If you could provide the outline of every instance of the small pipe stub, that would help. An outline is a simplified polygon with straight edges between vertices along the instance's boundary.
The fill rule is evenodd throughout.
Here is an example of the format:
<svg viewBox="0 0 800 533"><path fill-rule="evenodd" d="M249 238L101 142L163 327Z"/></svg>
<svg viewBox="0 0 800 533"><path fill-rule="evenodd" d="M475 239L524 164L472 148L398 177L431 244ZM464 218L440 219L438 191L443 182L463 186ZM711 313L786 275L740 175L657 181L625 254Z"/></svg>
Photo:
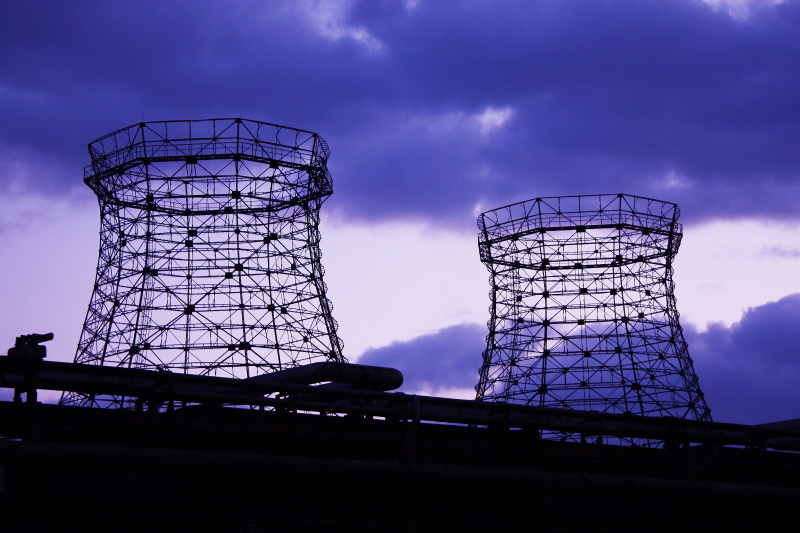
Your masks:
<svg viewBox="0 0 800 533"><path fill-rule="evenodd" d="M43 360L46 356L46 346L39 346L40 343L52 340L54 336L53 332L44 334L29 334L16 337L15 346L9 349L7 353L8 357L36 357Z"/></svg>

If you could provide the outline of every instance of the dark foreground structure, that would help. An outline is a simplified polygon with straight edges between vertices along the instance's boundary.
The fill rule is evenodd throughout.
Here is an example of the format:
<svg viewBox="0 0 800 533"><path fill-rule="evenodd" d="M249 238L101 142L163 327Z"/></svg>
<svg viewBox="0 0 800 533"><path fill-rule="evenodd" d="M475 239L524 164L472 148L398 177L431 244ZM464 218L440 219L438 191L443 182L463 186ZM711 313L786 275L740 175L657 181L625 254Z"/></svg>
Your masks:
<svg viewBox="0 0 800 533"><path fill-rule="evenodd" d="M800 454L800 433L795 429L775 429L663 417L648 417L419 396L372 390L397 386L396 370L326 362L292 374L248 380L42 361L43 347L31 346L0 358L0 386L17 397L0 405L0 531L184 531L207 532L390 531L796 531L800 520L795 510L800 500ZM136 411L37 403L38 389L135 397ZM665 443L661 449L602 444L610 439L653 439ZM579 442L557 442L539 437L542 430L581 435Z"/></svg>

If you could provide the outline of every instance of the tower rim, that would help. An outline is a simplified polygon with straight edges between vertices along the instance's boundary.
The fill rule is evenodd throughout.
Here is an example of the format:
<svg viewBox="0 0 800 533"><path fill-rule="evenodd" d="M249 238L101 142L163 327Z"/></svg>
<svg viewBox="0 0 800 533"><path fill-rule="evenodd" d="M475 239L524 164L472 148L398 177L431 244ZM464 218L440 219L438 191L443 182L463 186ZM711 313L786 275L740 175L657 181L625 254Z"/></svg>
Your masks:
<svg viewBox="0 0 800 533"><path fill-rule="evenodd" d="M136 166L167 162L181 162L189 164L215 160L251 161L273 167L307 172L311 177L311 196L323 198L332 193L332 180L327 168L327 160L330 154L328 145L319 134L306 130L260 121L238 118L210 118L210 119L139 122L97 138L87 146L92 162L84 168L84 182L101 197L113 196L113 191L125 184L119 179ZM192 180L191 176L182 175L171 179Z"/></svg>

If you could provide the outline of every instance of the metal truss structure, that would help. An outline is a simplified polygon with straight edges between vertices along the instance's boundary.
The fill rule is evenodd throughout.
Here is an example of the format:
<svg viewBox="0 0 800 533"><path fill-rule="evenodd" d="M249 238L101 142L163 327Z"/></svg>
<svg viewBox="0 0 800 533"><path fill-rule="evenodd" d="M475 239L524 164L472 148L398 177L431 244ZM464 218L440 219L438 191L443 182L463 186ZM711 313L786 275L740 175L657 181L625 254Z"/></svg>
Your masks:
<svg viewBox="0 0 800 533"><path fill-rule="evenodd" d="M530 405L652 416L663 416L710 421L710 411L704 400L682 332L673 291L672 265L683 234L677 205L656 200L620 194L539 198L488 211L478 217L480 258L491 273L491 316L476 398ZM549 438L570 438L570 434L548 434Z"/></svg>
<svg viewBox="0 0 800 533"><path fill-rule="evenodd" d="M320 259L319 210L333 188L327 167L328 145L315 133L244 119L213 119L141 123L104 136L89 144L92 163L85 171L85 183L97 194L101 215L101 241L95 286L74 362L213 376L245 378L306 363L345 360L326 291ZM99 398L73 393L62 397L62 403L128 406L124 397Z"/></svg>

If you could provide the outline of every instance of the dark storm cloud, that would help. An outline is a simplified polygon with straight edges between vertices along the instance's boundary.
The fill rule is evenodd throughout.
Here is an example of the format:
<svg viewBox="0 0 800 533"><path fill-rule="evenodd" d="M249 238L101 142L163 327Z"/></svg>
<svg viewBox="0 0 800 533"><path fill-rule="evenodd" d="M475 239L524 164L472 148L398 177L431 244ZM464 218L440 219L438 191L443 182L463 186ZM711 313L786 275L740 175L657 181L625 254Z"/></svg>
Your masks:
<svg viewBox="0 0 800 533"><path fill-rule="evenodd" d="M368 350L359 358L358 363L396 368L403 372L404 380L403 390L410 392L424 391L429 394L440 394L455 388L470 389L478 383L478 370L481 364L481 354L485 347L486 328L475 324L463 324L442 329L435 333L423 336L404 342L395 342L388 346Z"/></svg>
<svg viewBox="0 0 800 533"><path fill-rule="evenodd" d="M687 220L721 216L798 217L800 190L800 2L753 10L745 22L695 0L583 2L571 1L500 2L420 1L415 8L389 0L351 2L352 9L333 9L347 2L155 2L5 3L0 9L0 115L0 156L47 166L48 171L28 172L26 186L63 191L79 185L80 168L88 163L85 145L97 136L142 120L242 116L318 131L330 143L336 192L330 206L351 219L423 218L471 227L476 204L486 209L536 196L624 191L680 202ZM6 184L20 174L2 166Z"/></svg>
<svg viewBox="0 0 800 533"><path fill-rule="evenodd" d="M686 328L685 334L700 382L714 419L721 422L762 423L788 419L800 418L800 390L797 385L800 380L800 294L794 294L746 311L741 320L728 328L719 323L713 324L702 334L691 327Z"/></svg>

